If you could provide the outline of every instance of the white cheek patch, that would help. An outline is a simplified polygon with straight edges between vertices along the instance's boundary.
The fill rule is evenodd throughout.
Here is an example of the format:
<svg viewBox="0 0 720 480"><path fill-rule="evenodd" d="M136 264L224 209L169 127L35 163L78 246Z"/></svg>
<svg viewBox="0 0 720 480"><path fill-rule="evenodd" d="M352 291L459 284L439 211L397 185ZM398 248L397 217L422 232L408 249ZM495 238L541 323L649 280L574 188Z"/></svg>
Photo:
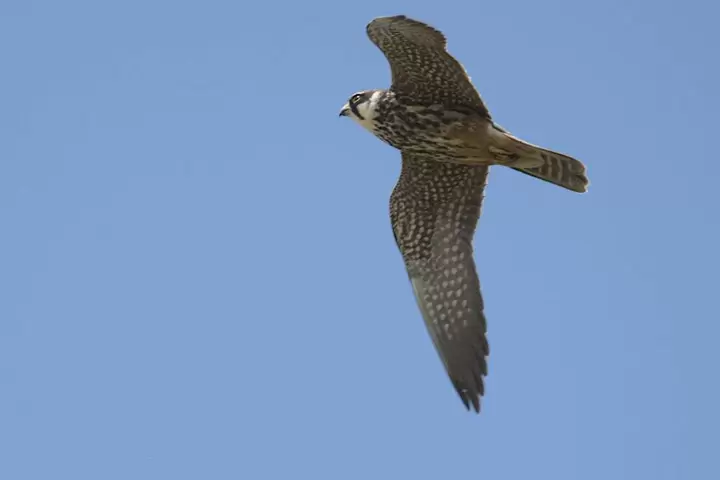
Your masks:
<svg viewBox="0 0 720 480"><path fill-rule="evenodd" d="M372 131L374 128L374 113L367 103L357 106L359 114L364 118L361 118L353 115L353 119L362 126L367 129Z"/></svg>
<svg viewBox="0 0 720 480"><path fill-rule="evenodd" d="M373 116L373 109L369 101L367 101L357 106L357 109L361 116L366 120L371 119Z"/></svg>
<svg viewBox="0 0 720 480"><path fill-rule="evenodd" d="M358 105L356 108L362 119L353 113L352 117L355 121L365 128L372 131L374 128L375 108L377 104L377 93L374 93L370 100Z"/></svg>
<svg viewBox="0 0 720 480"><path fill-rule="evenodd" d="M350 117L356 122L364 128L375 134L376 126L377 108L383 95L383 91L374 91L366 101L356 105L354 109L351 109Z"/></svg>

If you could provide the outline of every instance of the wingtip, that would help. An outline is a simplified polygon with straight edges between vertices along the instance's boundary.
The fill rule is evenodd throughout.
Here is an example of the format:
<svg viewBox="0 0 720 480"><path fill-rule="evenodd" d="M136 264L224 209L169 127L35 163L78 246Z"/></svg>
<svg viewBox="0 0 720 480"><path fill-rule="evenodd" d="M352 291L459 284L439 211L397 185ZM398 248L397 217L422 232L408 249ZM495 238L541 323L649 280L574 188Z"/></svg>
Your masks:
<svg viewBox="0 0 720 480"><path fill-rule="evenodd" d="M373 19L367 24L368 30L371 26L384 23L389 25L398 22L404 22L415 25L425 27L438 33L440 33L438 29L427 23L420 20L415 19L403 14L395 15L377 17Z"/></svg>
<svg viewBox="0 0 720 480"><path fill-rule="evenodd" d="M371 21L367 23L366 28L369 31L373 26L384 23L390 24L396 21L403 21L408 19L408 17L404 15L395 15L393 16L388 16L374 17Z"/></svg>
<svg viewBox="0 0 720 480"><path fill-rule="evenodd" d="M481 409L480 404L479 396L477 395L473 395L472 394L471 399L473 406L475 414L479 414Z"/></svg>
<svg viewBox="0 0 720 480"><path fill-rule="evenodd" d="M405 15L400 14L398 15L392 15L376 17L371 21L380 21L387 20L391 21L396 20L406 20L408 17Z"/></svg>
<svg viewBox="0 0 720 480"><path fill-rule="evenodd" d="M467 411L474 411L474 413L479 414L481 410L481 406L480 397L482 396L482 392L478 393L472 392L465 388L461 386L455 381L453 381L453 385L457 394L460 398Z"/></svg>

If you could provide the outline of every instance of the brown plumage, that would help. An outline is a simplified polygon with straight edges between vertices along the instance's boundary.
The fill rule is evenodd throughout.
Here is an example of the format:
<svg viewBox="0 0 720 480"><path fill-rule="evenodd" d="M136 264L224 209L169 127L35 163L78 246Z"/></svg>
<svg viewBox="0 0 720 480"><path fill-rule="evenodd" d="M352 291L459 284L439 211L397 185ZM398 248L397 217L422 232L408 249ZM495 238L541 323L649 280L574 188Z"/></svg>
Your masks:
<svg viewBox="0 0 720 480"><path fill-rule="evenodd" d="M589 184L585 167L581 162L567 155L531 144L520 139L493 123L489 111L461 63L448 53L446 37L438 30L424 23L401 16L375 18L366 27L368 37L382 52L390 63L392 78L391 91L400 104L419 106L442 105L446 111L456 112L464 115L462 121L451 128L452 132L438 132L438 136L460 139L465 147L482 149L486 155L468 153L467 158L450 158L446 160L462 163L506 166L576 192L585 192Z"/></svg>
<svg viewBox="0 0 720 480"><path fill-rule="evenodd" d="M402 172L390 198L390 215L395 240L402 255L418 305L433 342L456 390L466 407L480 411L480 398L484 393L483 377L487 374L488 345L483 301L473 256L472 242L481 210L489 165L504 165L577 192L584 192L588 184L584 165L574 158L530 144L513 136L494 123L488 110L461 64L447 52L445 36L435 28L403 16L376 18L367 27L368 36L387 58L392 72L391 89L364 91L353 95L339 114L351 117L378 137L402 152Z"/></svg>
<svg viewBox="0 0 720 480"><path fill-rule="evenodd" d="M488 167L462 165L403 155L401 175L390 198L390 212L393 231L398 246L403 256L417 302L431 337L456 390L467 408L470 404L479 412L479 397L484 393L483 376L487 374L486 356L489 352L483 301L473 258L472 241L481 210L484 189L487 179Z"/></svg>
<svg viewBox="0 0 720 480"><path fill-rule="evenodd" d="M421 22L402 16L376 18L367 25L366 29L369 38L385 55L391 67L392 81L392 89L398 96L410 98L413 103L427 105L442 104L448 107L455 106L474 111L481 116L490 119L489 113L479 94L472 84L463 66L446 51L447 42L445 36L434 28Z"/></svg>

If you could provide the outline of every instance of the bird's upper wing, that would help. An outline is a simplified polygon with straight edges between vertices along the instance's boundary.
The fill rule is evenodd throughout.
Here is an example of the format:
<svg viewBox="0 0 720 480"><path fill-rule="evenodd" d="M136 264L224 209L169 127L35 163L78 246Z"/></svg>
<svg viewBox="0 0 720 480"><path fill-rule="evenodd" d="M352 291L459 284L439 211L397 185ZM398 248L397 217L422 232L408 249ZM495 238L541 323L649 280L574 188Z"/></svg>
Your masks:
<svg viewBox="0 0 720 480"><path fill-rule="evenodd" d="M447 39L441 32L426 24L403 16L376 18L367 25L367 33L372 42L382 51L390 64L392 75L392 90L401 97L405 96L420 104L442 104L469 108L489 118L489 113L479 94L472 84L464 68L446 49Z"/></svg>
<svg viewBox="0 0 720 480"><path fill-rule="evenodd" d="M479 412L479 401L484 392L483 376L487 374L486 356L489 352L483 301L473 256L472 240L480 214L488 167L452 164L413 156L404 153L400 178L391 195L390 212L394 236L405 262L416 299L433 342L457 391L466 407L471 404Z"/></svg>

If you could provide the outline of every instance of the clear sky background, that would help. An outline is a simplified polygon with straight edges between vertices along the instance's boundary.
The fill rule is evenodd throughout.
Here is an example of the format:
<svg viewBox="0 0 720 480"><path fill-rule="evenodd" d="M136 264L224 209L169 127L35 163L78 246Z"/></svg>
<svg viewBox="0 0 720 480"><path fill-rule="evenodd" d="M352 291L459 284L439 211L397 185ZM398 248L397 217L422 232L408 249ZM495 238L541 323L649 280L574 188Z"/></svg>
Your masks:
<svg viewBox="0 0 720 480"><path fill-rule="evenodd" d="M0 478L9 480L220 479L719 479L718 282L720 234L718 216L719 7L712 1L366 1L362 2L122 1L3 1L0 5L0 296ZM498 123L526 140L575 155L588 165L592 185L588 195L575 194L509 170L493 169L475 245L489 322L490 372L481 415L467 414L452 388L423 325L389 226L388 199L399 172L399 154L337 113L356 90L389 86L387 61L365 36L364 26L374 17L402 13L429 22L449 35L449 48L465 65Z"/></svg>

